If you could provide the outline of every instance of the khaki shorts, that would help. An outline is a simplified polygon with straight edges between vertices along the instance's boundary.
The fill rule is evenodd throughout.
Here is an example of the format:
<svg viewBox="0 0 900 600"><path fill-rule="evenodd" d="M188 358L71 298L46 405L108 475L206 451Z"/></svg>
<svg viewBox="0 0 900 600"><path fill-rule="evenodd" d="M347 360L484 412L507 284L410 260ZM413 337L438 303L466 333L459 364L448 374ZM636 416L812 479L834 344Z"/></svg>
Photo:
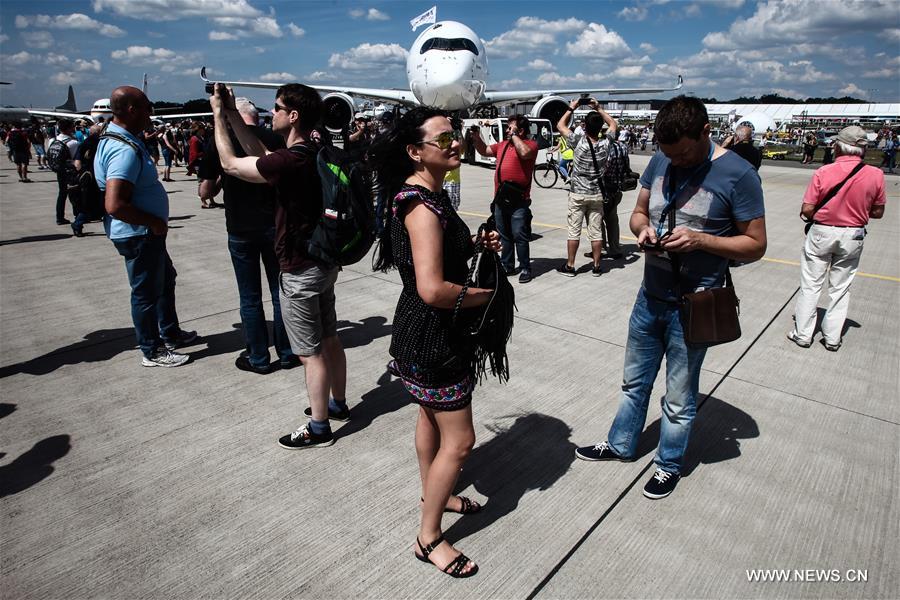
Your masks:
<svg viewBox="0 0 900 600"><path fill-rule="evenodd" d="M603 195L586 195L570 192L568 198L568 210L567 223L569 240L580 240L583 220L587 220L588 240L593 241L602 240Z"/></svg>
<svg viewBox="0 0 900 600"><path fill-rule="evenodd" d="M334 288L339 269L335 267L330 269L317 265L295 272L282 272L279 277L281 314L293 354L301 356L311 356L320 354L322 340L337 335L337 325Z"/></svg>

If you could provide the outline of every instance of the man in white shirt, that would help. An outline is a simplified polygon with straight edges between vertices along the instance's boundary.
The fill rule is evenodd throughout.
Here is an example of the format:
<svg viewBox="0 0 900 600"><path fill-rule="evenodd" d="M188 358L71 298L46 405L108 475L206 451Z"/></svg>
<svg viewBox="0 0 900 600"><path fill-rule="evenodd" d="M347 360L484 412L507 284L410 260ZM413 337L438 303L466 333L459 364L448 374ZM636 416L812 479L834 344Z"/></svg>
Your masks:
<svg viewBox="0 0 900 600"><path fill-rule="evenodd" d="M74 138L74 124L72 120L65 118L59 120L57 126L59 133L55 139L67 145L69 156L65 165L61 165L56 174L58 186L58 195L56 205L56 225L62 225L70 224L69 220L65 218L65 203L68 196L68 174L74 168L73 163L74 158L79 145L78 141ZM73 206L73 216L74 214L74 204Z"/></svg>

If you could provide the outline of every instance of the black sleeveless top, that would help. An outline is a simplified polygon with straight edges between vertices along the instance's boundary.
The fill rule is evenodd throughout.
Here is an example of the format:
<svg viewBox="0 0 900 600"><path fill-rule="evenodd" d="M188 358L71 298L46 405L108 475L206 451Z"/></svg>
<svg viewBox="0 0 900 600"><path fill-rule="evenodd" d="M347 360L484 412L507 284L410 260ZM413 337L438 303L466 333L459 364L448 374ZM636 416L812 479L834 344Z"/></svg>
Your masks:
<svg viewBox="0 0 900 600"><path fill-rule="evenodd" d="M394 264L399 272L403 285L394 316L390 354L399 361L412 363L422 367L443 367L454 355L454 350L451 346L451 326L453 310L433 307L426 304L418 294L410 238L405 223L405 217L410 203L418 199L439 218L443 231L443 280L464 286L468 273L468 261L475 253L469 229L452 207L446 191L435 193L421 186L405 184L393 200L390 233ZM457 320L458 324L464 323L475 316L470 309L462 309ZM461 357L464 363L468 363L468 357Z"/></svg>

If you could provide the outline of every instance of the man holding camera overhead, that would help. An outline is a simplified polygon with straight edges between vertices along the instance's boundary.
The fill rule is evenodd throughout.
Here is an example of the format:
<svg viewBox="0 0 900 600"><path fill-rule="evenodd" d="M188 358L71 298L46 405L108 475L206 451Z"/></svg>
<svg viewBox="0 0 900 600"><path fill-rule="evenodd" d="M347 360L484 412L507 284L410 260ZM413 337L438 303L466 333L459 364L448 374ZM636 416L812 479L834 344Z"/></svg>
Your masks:
<svg viewBox="0 0 900 600"><path fill-rule="evenodd" d="M479 134L477 125L471 126L475 148L481 155L497 157L495 176L495 197L492 206L498 232L502 239L501 262L508 276L519 272L519 283L528 283L532 279L530 267L531 205L530 192L533 172L538 149L537 143L529 138L530 121L523 115L512 115L507 118L506 140L488 147ZM515 269L515 255L518 255L519 269Z"/></svg>
<svg viewBox="0 0 900 600"><path fill-rule="evenodd" d="M575 149L569 181L567 259L556 271L571 278L576 275L574 263L580 241L582 223L586 220L593 261L592 274L597 278L601 273L600 263L602 247L603 196L603 176L606 167L609 144L615 141L617 122L603 110L595 99L586 97L572 101L569 109L562 115L556 127L571 148ZM587 104L594 110L585 117L584 134L580 135L571 131L568 126L575 108ZM608 138L601 134L604 123L608 128Z"/></svg>

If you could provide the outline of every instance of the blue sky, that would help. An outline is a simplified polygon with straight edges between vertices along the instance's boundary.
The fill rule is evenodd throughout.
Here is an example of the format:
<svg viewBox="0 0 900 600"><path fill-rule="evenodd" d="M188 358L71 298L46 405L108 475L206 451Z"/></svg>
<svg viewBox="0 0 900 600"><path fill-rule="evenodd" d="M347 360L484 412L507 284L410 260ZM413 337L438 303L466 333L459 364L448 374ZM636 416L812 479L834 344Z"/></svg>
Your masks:
<svg viewBox="0 0 900 600"><path fill-rule="evenodd" d="M564 87L670 85L683 73L686 92L722 99L775 92L794 97L851 95L875 101L900 101L900 2L885 0L632 0L625 2L438 2L438 20L458 20L470 26L486 43L490 72L489 89L526 89ZM432 6L433 2L384 2L221 0L72 0L61 2L4 0L0 6L0 78L15 85L0 86L0 104L48 107L63 102L68 84L74 84L79 108L84 110L119 84L139 84L144 71L149 75L151 100L182 101L204 95L198 68L206 64L214 77L229 80L266 80L376 87L407 87L404 56L415 38L408 21ZM270 91L246 93L266 105L273 99Z"/></svg>

